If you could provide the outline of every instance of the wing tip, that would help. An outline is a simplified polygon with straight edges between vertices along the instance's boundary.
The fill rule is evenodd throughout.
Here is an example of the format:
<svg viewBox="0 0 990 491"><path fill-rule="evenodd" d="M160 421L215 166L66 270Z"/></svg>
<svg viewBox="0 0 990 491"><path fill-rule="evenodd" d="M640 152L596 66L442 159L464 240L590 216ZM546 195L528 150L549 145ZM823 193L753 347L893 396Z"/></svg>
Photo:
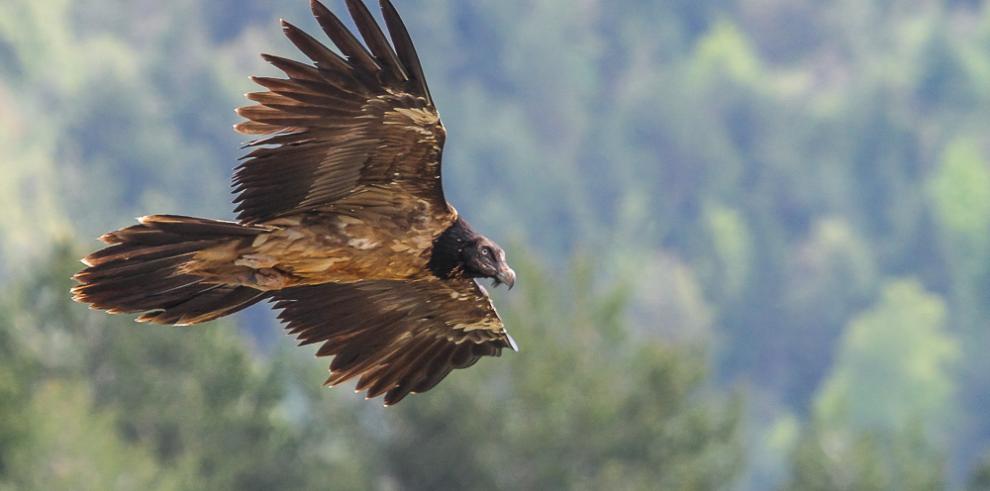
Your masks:
<svg viewBox="0 0 990 491"><path fill-rule="evenodd" d="M284 18L280 18L279 23L283 31L285 31L287 34L292 33L301 32L302 30Z"/></svg>
<svg viewBox="0 0 990 491"><path fill-rule="evenodd" d="M515 352L519 352L519 349L517 344L513 337L507 332L504 332L505 336L508 342L508 347L512 349Z"/></svg>
<svg viewBox="0 0 990 491"><path fill-rule="evenodd" d="M328 14L332 14L330 10L321 2L318 0L310 0L310 6L311 10L315 16L319 17Z"/></svg>

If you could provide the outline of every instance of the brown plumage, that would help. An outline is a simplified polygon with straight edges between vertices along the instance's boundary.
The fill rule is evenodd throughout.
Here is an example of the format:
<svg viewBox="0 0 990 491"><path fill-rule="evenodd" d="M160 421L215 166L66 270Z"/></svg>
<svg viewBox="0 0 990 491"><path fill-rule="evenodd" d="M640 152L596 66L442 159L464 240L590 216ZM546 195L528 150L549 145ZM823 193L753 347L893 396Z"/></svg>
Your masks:
<svg viewBox="0 0 990 491"><path fill-rule="evenodd" d="M431 389L453 369L472 365L482 356L498 356L503 348L516 349L477 277L513 285L516 275L506 263L504 250L475 232L444 199L441 180L441 160L445 134L409 34L389 0L380 0L389 38L360 0L346 1L364 44L326 7L314 0L311 10L340 55L288 22L281 21L285 35L312 63L304 63L273 55L261 55L285 74L285 78L253 77L266 91L246 94L255 104L236 110L245 120L234 127L241 133L258 135L233 176L237 222L164 215L142 217L139 224L100 237L110 246L82 259L88 267L75 276L74 299L111 313L141 313L137 321L181 325L201 323L236 312L265 298L273 301L287 327L304 344L322 342L318 356L334 356L328 386L357 377L359 389L392 405L410 393Z"/></svg>

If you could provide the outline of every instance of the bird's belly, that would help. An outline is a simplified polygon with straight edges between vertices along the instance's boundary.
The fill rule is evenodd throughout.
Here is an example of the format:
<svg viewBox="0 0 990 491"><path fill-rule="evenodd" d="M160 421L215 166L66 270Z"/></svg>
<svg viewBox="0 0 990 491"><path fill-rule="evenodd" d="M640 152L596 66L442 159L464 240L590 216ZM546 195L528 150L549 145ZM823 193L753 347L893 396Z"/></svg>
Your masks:
<svg viewBox="0 0 990 491"><path fill-rule="evenodd" d="M301 279L301 284L316 284L330 282L350 282L375 279L409 279L417 276L425 269L427 261L423 260L417 255L391 252L388 248L378 247L372 249L338 248L308 251L304 254L296 256L282 256L277 268Z"/></svg>
<svg viewBox="0 0 990 491"><path fill-rule="evenodd" d="M419 234L410 234L408 230L401 233L367 227L360 223L353 223L343 226L331 223L327 226L288 227L255 239L250 252L241 256L236 263L256 269L270 268L290 276L292 285L315 284L330 282L350 282L374 279L408 279L421 275L427 265L433 238Z"/></svg>

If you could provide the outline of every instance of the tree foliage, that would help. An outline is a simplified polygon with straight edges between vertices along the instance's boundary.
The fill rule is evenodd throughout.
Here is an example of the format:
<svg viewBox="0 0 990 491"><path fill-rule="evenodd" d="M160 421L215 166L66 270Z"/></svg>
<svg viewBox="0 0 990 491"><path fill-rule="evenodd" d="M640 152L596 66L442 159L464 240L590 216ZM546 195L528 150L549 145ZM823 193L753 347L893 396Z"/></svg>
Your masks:
<svg viewBox="0 0 990 491"><path fill-rule="evenodd" d="M23 463L56 450L54 423L34 424L34 409L54 399L72 401L64 421L92 421L91 430L65 431L64 450L90 438L135 469L126 482L140 487L305 488L429 487L443 481L467 487L630 487L773 489L902 485L961 487L987 473L980 463L990 447L990 359L984 353L990 337L990 150L985 137L990 98L990 5L974 1L648 0L526 1L395 0L414 36L449 134L443 168L447 195L464 215L532 264L518 289L498 300L524 351L484 363L393 412L370 409L343 392L317 389L323 369L285 345L262 310L202 329L146 329L84 312L65 302L69 258L96 245L88 239L150 212L229 217L227 179L238 156L238 138L228 130L250 74L271 74L257 52L292 53L275 21L279 15L313 30L305 0L234 1L0 1L0 144L5 150L0 203L0 480L9 488L60 486L56 480L34 480L45 468ZM115 487L110 480L73 474L95 486ZM109 468L115 458L93 456L92 468ZM237 322L250 325L251 338L237 331Z"/></svg>
<svg viewBox="0 0 990 491"><path fill-rule="evenodd" d="M529 349L480 363L476 369L456 374L432 392L386 410L358 399L345 388L329 391L319 387L325 363L299 353L284 336L270 355L256 354L232 324L216 323L190 328L150 327L87 310L64 296L77 252L64 247L35 278L6 290L24 309L8 309L16 318L0 325L0 333L19 356L0 358L4 398L0 408L0 462L9 472L0 473L0 488L57 489L294 489L445 488L648 487L657 482L674 489L718 489L731 482L740 468L739 399L717 395L705 386L704 353L682 353L635 332L626 319L623 291L594 295L587 280L556 292L548 276L532 266L519 270L531 283L507 320ZM565 318L558 314L573 305Z"/></svg>

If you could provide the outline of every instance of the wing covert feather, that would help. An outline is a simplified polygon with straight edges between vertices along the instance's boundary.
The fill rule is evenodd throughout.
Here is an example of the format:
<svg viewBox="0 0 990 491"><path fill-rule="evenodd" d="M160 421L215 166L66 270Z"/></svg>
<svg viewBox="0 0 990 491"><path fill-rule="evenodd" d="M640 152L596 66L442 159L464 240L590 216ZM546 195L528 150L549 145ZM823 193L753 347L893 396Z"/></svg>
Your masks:
<svg viewBox="0 0 990 491"><path fill-rule="evenodd" d="M393 48L370 13L359 0L348 0L348 7L368 48L365 47L325 5L312 1L314 15L343 57L290 23L282 21L283 33L314 65L274 55L263 55L264 59L285 73L286 78L255 77L251 79L268 90L246 95L257 104L236 110L245 120L234 127L241 133L263 136L247 145L252 149L237 168L233 180L238 217L242 222L256 223L306 211L332 211L339 200L373 188L414 198L392 202L423 202L429 205L427 212L434 216L452 213L443 196L440 170L445 131L430 97L417 56L408 35L390 2L382 1L386 22L396 30L390 34L399 51ZM401 214L409 210L397 209L393 213Z"/></svg>
<svg viewBox="0 0 990 491"><path fill-rule="evenodd" d="M367 390L369 399L385 394L385 405L394 404L411 392L423 392L433 387L453 369L471 366L484 356L499 356L503 348L516 349L515 343L506 331L487 294L474 280L443 281L431 278L413 281L366 281L348 284L329 284L292 288L276 294L276 308L282 309L278 317L286 323L286 329L300 340L300 344L323 343L317 356L333 356L327 384L333 386L355 378L359 378L357 390Z"/></svg>

